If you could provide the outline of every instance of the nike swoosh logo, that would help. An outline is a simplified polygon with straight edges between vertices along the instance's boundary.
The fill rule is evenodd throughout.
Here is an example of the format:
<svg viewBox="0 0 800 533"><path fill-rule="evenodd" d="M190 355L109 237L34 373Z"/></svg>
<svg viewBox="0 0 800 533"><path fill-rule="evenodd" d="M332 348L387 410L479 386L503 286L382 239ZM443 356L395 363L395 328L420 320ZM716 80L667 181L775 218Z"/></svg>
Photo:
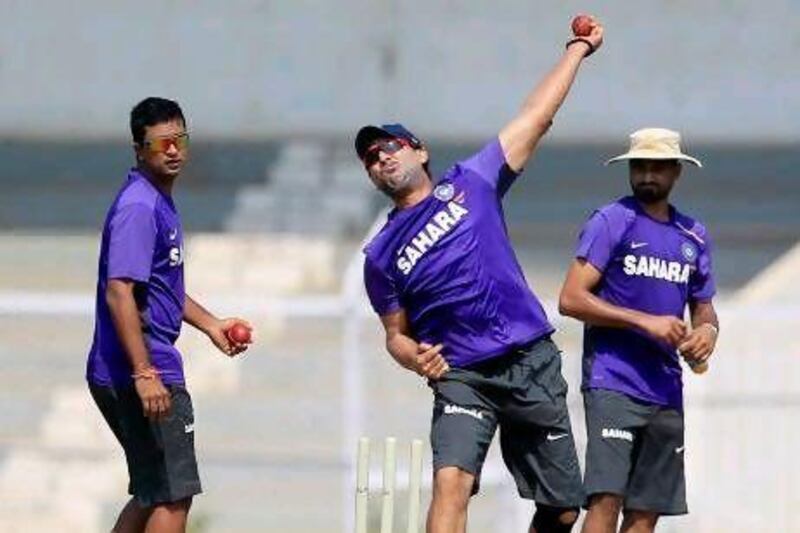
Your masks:
<svg viewBox="0 0 800 533"><path fill-rule="evenodd" d="M554 441L559 440L568 436L568 434L563 434L555 435L548 433L546 437L548 441Z"/></svg>
<svg viewBox="0 0 800 533"><path fill-rule="evenodd" d="M644 242L631 242L630 247L630 248L634 250L648 245L648 243Z"/></svg>
<svg viewBox="0 0 800 533"><path fill-rule="evenodd" d="M685 449L685 445L677 448L675 448L675 453L678 454L683 453Z"/></svg>

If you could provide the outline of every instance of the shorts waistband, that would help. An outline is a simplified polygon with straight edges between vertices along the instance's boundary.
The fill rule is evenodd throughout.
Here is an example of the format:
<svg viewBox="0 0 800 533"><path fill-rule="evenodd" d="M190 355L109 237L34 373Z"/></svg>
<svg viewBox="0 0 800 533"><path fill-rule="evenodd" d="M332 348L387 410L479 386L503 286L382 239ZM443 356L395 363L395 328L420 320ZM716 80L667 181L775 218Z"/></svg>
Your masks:
<svg viewBox="0 0 800 533"><path fill-rule="evenodd" d="M528 355L535 347L541 343L551 341L551 333L548 332L522 344L512 347L498 355L487 359L476 362L474 364L463 367L466 370L471 370L484 368L494 366L500 364L509 364Z"/></svg>

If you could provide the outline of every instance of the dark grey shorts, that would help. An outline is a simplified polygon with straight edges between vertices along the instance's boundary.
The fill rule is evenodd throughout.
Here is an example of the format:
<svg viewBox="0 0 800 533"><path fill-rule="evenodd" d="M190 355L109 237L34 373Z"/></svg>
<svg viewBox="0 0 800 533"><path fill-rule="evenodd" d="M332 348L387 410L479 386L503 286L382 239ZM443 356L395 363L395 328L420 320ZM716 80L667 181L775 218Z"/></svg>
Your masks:
<svg viewBox="0 0 800 533"><path fill-rule="evenodd" d="M125 388L104 387L90 384L89 388L93 398L106 421L124 450L129 474L129 491L141 506L148 507L155 504L176 502L202 492L194 450L194 416L190 395L183 386L167 385L172 401L172 408L169 416L159 422L152 422L144 417L140 400L133 386Z"/></svg>
<svg viewBox="0 0 800 533"><path fill-rule="evenodd" d="M566 404L567 385L561 374L560 352L548 337L527 348L466 368L452 368L440 381L430 383L435 395L431 430L434 470L453 465L476 476L473 494L478 491L480 472L496 428L500 426L500 441L503 458L516 483L521 496L545 505L560 507L579 507L583 500L579 466Z"/></svg>
<svg viewBox="0 0 800 533"><path fill-rule="evenodd" d="M600 493L608 493L624 496L624 509L654 512L663 515L687 514L684 468L684 415L678 410L638 401L622 393L599 389L584 390L587 433L586 469L584 487L587 497Z"/></svg>

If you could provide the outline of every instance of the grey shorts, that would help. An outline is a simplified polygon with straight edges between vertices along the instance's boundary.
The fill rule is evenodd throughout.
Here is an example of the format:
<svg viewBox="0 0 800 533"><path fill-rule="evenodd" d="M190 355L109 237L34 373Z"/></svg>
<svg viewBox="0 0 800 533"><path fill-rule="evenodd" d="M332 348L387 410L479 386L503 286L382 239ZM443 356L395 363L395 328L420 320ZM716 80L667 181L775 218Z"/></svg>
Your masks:
<svg viewBox="0 0 800 533"><path fill-rule="evenodd" d="M434 471L449 466L455 466L476 476L473 493L477 493L482 466L495 431L499 425L502 456L516 483L520 495L541 504L559 507L579 507L583 500L579 466L566 401L567 385L561 374L560 352L550 338L545 338L527 347L467 368L453 368L439 381L429 383L434 392L431 438Z"/></svg>
<svg viewBox="0 0 800 533"><path fill-rule="evenodd" d="M177 502L202 492L194 449L194 416L190 395L183 386L167 385L172 401L171 413L161 422L152 422L144 417L140 400L133 386L122 388L107 387L90 384L89 388L93 398L107 423L124 450L129 474L129 494L133 495L141 506L148 507L156 504Z"/></svg>
<svg viewBox="0 0 800 533"><path fill-rule="evenodd" d="M682 412L672 408L641 402L621 393L602 389L584 390L587 433L586 469L584 487L588 499L594 494L607 493L624 496L624 509L654 512L663 515L687 514L684 467L684 421Z"/></svg>

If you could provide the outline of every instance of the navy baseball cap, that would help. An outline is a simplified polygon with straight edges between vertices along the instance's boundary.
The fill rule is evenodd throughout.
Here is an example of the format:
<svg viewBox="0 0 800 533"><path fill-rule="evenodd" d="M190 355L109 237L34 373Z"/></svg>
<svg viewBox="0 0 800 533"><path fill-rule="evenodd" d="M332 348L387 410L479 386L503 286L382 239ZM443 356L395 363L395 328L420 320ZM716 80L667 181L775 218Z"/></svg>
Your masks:
<svg viewBox="0 0 800 533"><path fill-rule="evenodd" d="M380 126L368 125L361 128L358 132L355 141L355 149L360 159L363 159L364 155L369 147L375 140L383 138L402 138L408 140L414 148L420 148L422 144L418 138L410 131L401 124L398 123L394 124L384 124Z"/></svg>

